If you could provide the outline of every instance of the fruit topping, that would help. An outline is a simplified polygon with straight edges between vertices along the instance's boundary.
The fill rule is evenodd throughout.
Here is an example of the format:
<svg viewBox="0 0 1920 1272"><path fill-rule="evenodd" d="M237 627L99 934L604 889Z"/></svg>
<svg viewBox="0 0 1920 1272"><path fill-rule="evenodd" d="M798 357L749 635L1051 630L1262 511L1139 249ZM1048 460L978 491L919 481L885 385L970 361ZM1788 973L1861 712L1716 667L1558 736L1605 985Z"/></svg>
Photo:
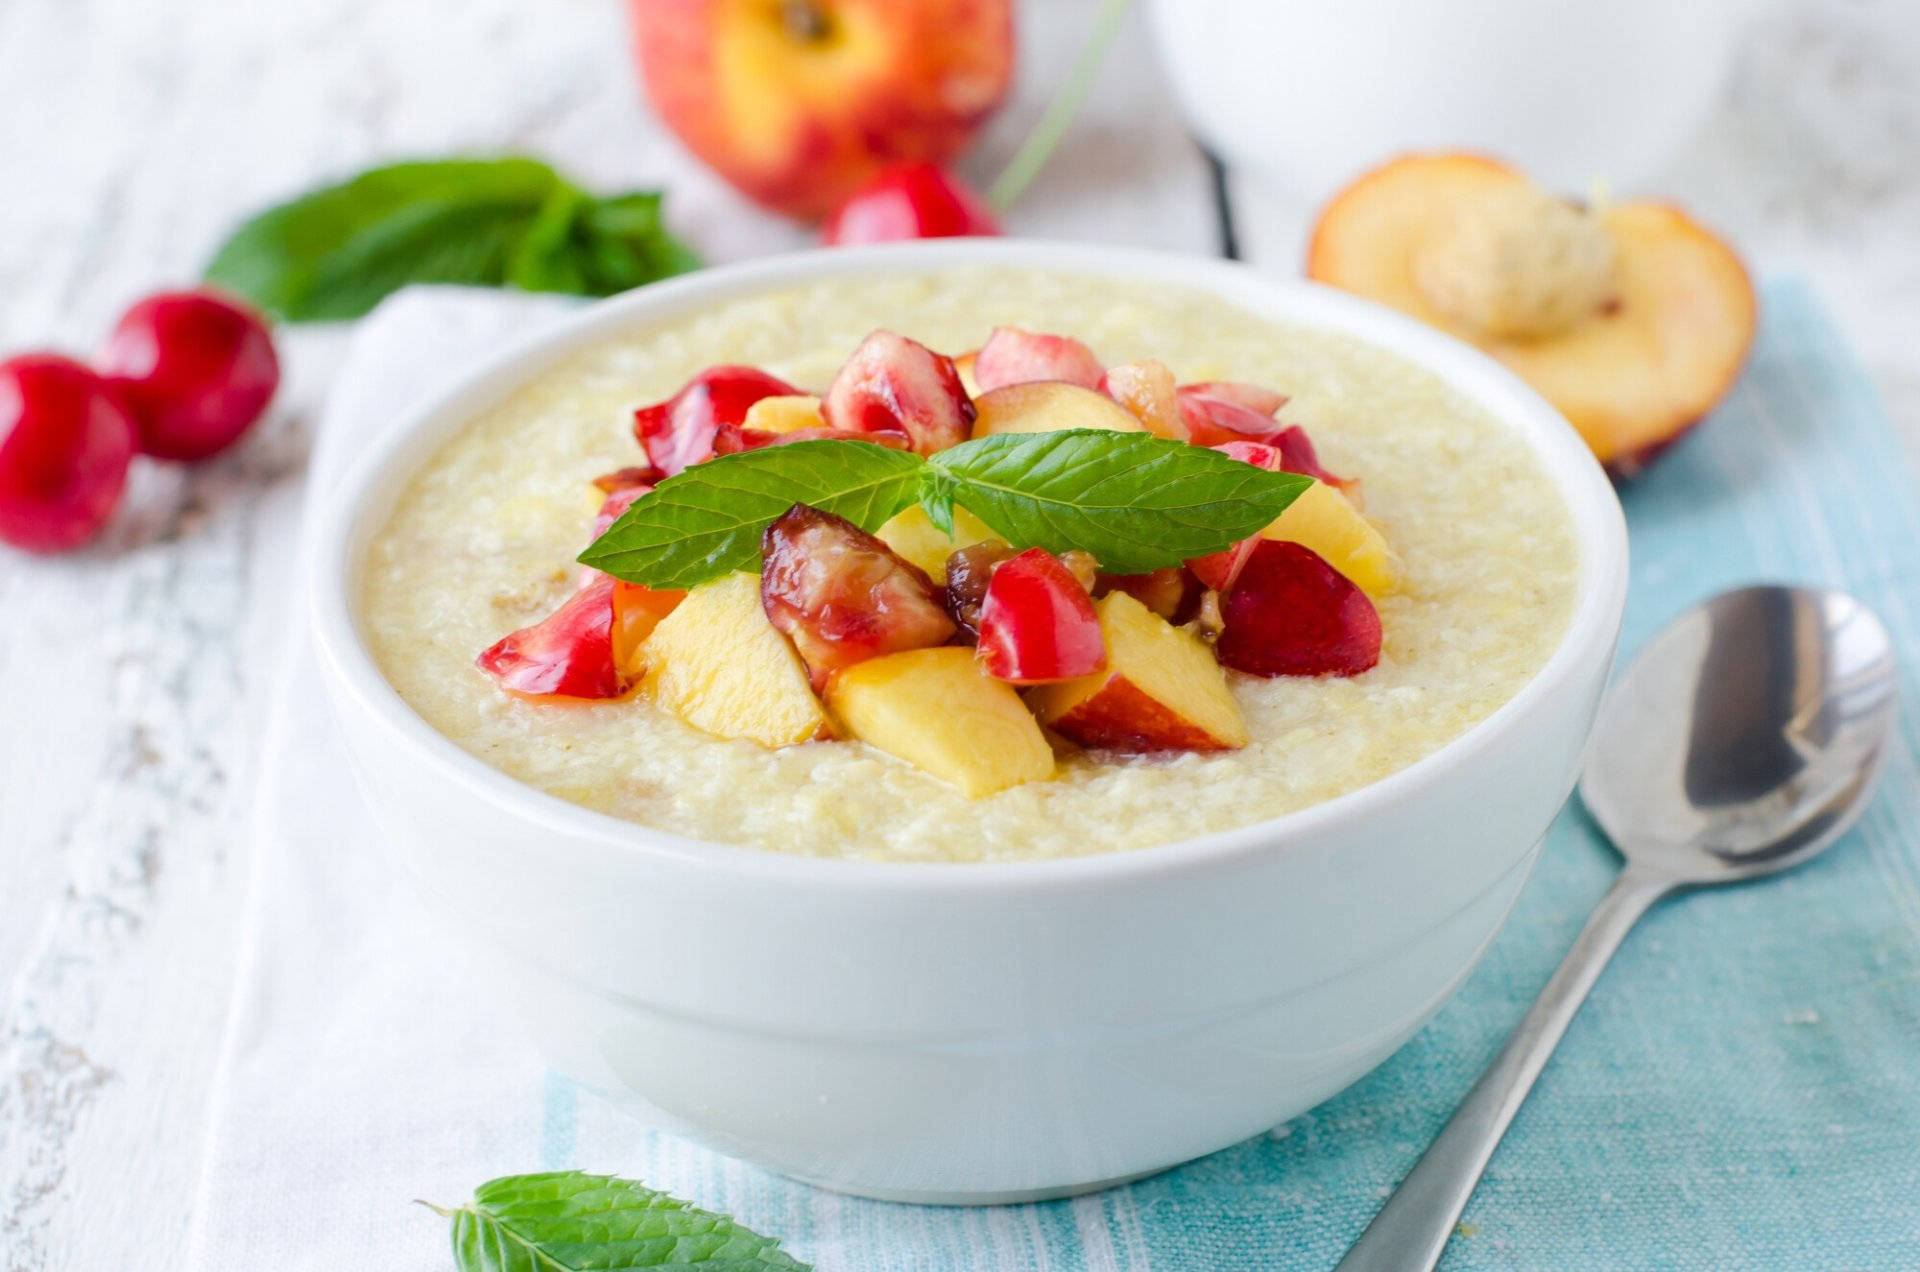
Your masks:
<svg viewBox="0 0 1920 1272"><path fill-rule="evenodd" d="M47 353L15 357L0 364L0 540L29 552L50 553L76 548L94 537L110 519L120 499L137 442L136 425L118 397L91 370L67 358Z"/></svg>
<svg viewBox="0 0 1920 1272"><path fill-rule="evenodd" d="M1177 395L1178 407L1188 439L1197 445L1216 446L1237 441L1272 443L1285 428L1272 417L1225 398L1211 396L1182 386Z"/></svg>
<svg viewBox="0 0 1920 1272"><path fill-rule="evenodd" d="M1186 428L1182 421L1174 375L1165 365L1152 359L1110 367L1096 387L1128 410L1149 431L1159 436L1176 440L1188 440Z"/></svg>
<svg viewBox="0 0 1920 1272"><path fill-rule="evenodd" d="M975 417L975 407L960 382L952 360L908 338L878 330L865 339L840 370L825 395L823 412L828 425L847 434L904 433L917 453L929 455L966 439Z"/></svg>
<svg viewBox="0 0 1920 1272"><path fill-rule="evenodd" d="M688 595L682 591L654 590L623 581L617 581L612 594L613 619L611 635L614 662L621 675L630 682L639 678L644 669L643 645L660 622Z"/></svg>
<svg viewBox="0 0 1920 1272"><path fill-rule="evenodd" d="M193 461L210 457L236 442L265 412L280 382L280 367L265 320L241 302L205 289L154 295L135 304L121 317L97 365L133 415L143 452L161 459Z"/></svg>
<svg viewBox="0 0 1920 1272"><path fill-rule="evenodd" d="M1372 597L1383 596L1397 588L1402 565L1382 534L1337 488L1316 480L1261 534L1267 539L1295 542L1310 549Z"/></svg>
<svg viewBox="0 0 1920 1272"><path fill-rule="evenodd" d="M1098 574L1093 593L1097 598L1113 591L1126 592L1155 614L1176 626L1189 621L1197 610L1203 587L1190 570L1177 566L1135 575Z"/></svg>
<svg viewBox="0 0 1920 1272"><path fill-rule="evenodd" d="M1115 591L1095 602L1108 659L1106 670L1085 677L1034 689L1028 699L1042 723L1064 736L1086 746L1128 751L1233 749L1247 744L1248 734L1221 667L1205 642L1163 620L1125 592Z"/></svg>
<svg viewBox="0 0 1920 1272"><path fill-rule="evenodd" d="M1027 782L1051 777L1055 755L1035 720L1011 686L986 676L970 649L945 647L904 651L860 663L836 675L827 692L832 710L855 738L921 768L975 798Z"/></svg>
<svg viewBox="0 0 1920 1272"><path fill-rule="evenodd" d="M813 686L820 689L837 670L887 653L945 644L956 628L942 606L940 592L921 569L894 553L883 541L840 517L798 504L768 527L762 539L763 570L762 593L766 616L773 626L790 638L809 670Z"/></svg>
<svg viewBox="0 0 1920 1272"><path fill-rule="evenodd" d="M985 201L960 178L932 163L901 164L885 170L846 199L823 225L822 240L826 245L845 245L951 237L999 235L1002 228Z"/></svg>
<svg viewBox="0 0 1920 1272"><path fill-rule="evenodd" d="M573 594L562 606L540 622L506 636L479 656L477 665L507 689L523 695L602 699L619 697L627 687L615 658L613 637L615 580L603 574Z"/></svg>
<svg viewBox="0 0 1920 1272"><path fill-rule="evenodd" d="M1401 310L1482 348L1526 380L1566 416L1616 477L1635 473L1708 413L1733 384L1751 343L1758 308L1750 281L1734 250L1675 206L1636 201L1588 209L1541 191L1523 174L1492 159L1466 154L1416 154L1397 159L1361 177L1332 201L1313 230L1308 275Z"/></svg>
<svg viewBox="0 0 1920 1272"><path fill-rule="evenodd" d="M974 403L978 413L973 429L974 437L1008 433L1033 433L1083 429L1097 429L1122 432L1142 432L1146 428L1130 411L1099 391L1055 380L1006 385L986 392Z"/></svg>
<svg viewBox="0 0 1920 1272"><path fill-rule="evenodd" d="M1005 560L993 570L978 614L978 652L983 669L993 678L1017 684L1040 684L1091 675L1107 665L1099 620L1086 589L1061 560L1036 547Z"/></svg>
<svg viewBox="0 0 1920 1272"><path fill-rule="evenodd" d="M601 491L609 495L630 487L639 486L651 487L664 479L664 474L651 466L628 466L609 472L593 479L592 484Z"/></svg>
<svg viewBox="0 0 1920 1272"><path fill-rule="evenodd" d="M727 365L710 367L694 377L671 398L635 411L635 431L653 466L668 477L713 457L716 433L724 426L740 426L753 405L767 397L797 395L799 390L777 378L750 366Z"/></svg>
<svg viewBox="0 0 1920 1272"><path fill-rule="evenodd" d="M1222 665L1257 676L1347 676L1362 673L1378 663L1383 633L1377 609L1360 588L1312 551L1297 543L1259 540L1221 602L1223 627L1213 649Z"/></svg>
<svg viewBox="0 0 1920 1272"><path fill-rule="evenodd" d="M957 550L996 539L995 532L966 509L956 506L951 510L953 530L951 534L943 533L933 525L924 508L915 503L892 518L876 530L876 535L899 555L920 568L937 584L946 584L949 557Z"/></svg>
<svg viewBox="0 0 1920 1272"><path fill-rule="evenodd" d="M977 640L982 606L995 568L1015 555L1014 549L1001 540L989 539L957 549L950 555L945 567L944 607L963 635L970 640Z"/></svg>
<svg viewBox="0 0 1920 1272"><path fill-rule="evenodd" d="M744 739L771 748L833 736L829 719L810 686L806 669L789 641L769 623L763 609L759 576L740 572L693 588L671 612L661 619L638 653L647 670L641 687L653 702L691 726L718 737Z"/></svg>
<svg viewBox="0 0 1920 1272"><path fill-rule="evenodd" d="M976 353L973 368L974 379L983 393L1008 385L1044 381L1059 381L1090 389L1098 387L1105 370L1087 345L1069 337L1024 331L1018 327L996 327L986 342Z"/></svg>
<svg viewBox="0 0 1920 1272"><path fill-rule="evenodd" d="M1287 395L1265 387L1241 382L1225 381L1205 381L1181 386L1180 390L1183 394L1222 400L1271 418L1276 416L1289 399Z"/></svg>

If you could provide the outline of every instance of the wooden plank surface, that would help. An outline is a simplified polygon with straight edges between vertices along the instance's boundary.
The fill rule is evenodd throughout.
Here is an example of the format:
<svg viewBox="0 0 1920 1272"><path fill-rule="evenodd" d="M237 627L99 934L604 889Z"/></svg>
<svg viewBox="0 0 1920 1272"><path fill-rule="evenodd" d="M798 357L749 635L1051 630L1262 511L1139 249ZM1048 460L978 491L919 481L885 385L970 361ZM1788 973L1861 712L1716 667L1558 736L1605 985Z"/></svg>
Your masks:
<svg viewBox="0 0 1920 1272"><path fill-rule="evenodd" d="M0 1158L0 1270L175 1267L185 1231L214 1053L224 1023L246 876L250 755L289 589L294 522L311 424L340 335L302 330L287 341L293 382L273 420L238 453L190 473L141 471L126 514L97 549L53 562L0 554ZM147 287L189 278L236 216L314 181L390 156L513 149L542 154L600 188L665 184L675 219L717 261L803 245L807 234L748 207L691 162L637 101L616 0L284 0L268 5L219 0L10 0L0 7L0 290L0 348L93 348L117 310ZM1738 237L1761 267L1802 269L1837 310L1909 439L1920 438L1920 373L1909 353L1920 302L1920 29L1906 0L1799 0L1778 6L1752 31L1728 105L1664 184ZM1179 125L1138 21L1118 46L1067 145L1010 220L1015 233L1212 252L1217 233L1207 169ZM1025 7L1020 93L966 164L981 179L998 170L1069 63L1092 12L1091 0L1037 0ZM1247 258L1291 274L1317 193L1272 190L1234 174L1231 206Z"/></svg>

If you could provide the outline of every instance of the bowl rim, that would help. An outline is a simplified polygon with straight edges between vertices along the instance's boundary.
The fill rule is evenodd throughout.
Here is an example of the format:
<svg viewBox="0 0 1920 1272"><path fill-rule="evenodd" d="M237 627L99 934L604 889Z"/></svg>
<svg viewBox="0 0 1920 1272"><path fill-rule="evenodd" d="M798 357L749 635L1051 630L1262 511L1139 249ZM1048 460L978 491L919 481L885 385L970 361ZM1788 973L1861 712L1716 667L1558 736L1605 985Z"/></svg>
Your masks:
<svg viewBox="0 0 1920 1272"><path fill-rule="evenodd" d="M512 343L403 413L365 448L330 489L316 492L305 564L314 655L331 670L334 708L356 711L457 787L534 827L610 850L800 888L856 889L881 893L1080 889L1096 883L1147 883L1170 872L1222 867L1251 855L1286 854L1333 824L1352 820L1434 784L1571 689L1591 659L1611 660L1626 598L1627 544L1624 516L1610 481L1566 418L1516 376L1474 347L1376 303L1307 280L1270 276L1240 262L1159 250L1036 240L952 239L937 241L807 250L706 269L604 299ZM384 679L360 630L356 597L365 547L405 482L479 410L576 352L626 330L753 294L844 275L921 274L966 266L997 266L1101 277L1124 283L1163 281L1206 292L1263 318L1348 335L1425 368L1519 434L1554 482L1574 524L1581 568L1574 611L1550 656L1513 697L1438 749L1372 783L1279 817L1146 847L1036 860L953 862L815 856L695 839L574 804L495 769L434 728Z"/></svg>

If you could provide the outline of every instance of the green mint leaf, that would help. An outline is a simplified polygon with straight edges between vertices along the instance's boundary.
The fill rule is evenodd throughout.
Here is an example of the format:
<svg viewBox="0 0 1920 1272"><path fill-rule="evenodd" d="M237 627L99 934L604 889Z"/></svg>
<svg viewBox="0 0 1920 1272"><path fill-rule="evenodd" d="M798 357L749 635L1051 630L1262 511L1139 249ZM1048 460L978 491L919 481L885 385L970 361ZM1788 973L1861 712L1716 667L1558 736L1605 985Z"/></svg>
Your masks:
<svg viewBox="0 0 1920 1272"><path fill-rule="evenodd" d="M207 280L241 294L277 317L292 321L347 319L363 314L393 291L411 283L454 283L603 295L690 268L698 261L663 229L656 195L642 194L597 201L538 160L511 158L409 162L380 167L265 211L242 225L220 248L206 270Z"/></svg>
<svg viewBox="0 0 1920 1272"><path fill-rule="evenodd" d="M505 1177L480 1185L471 1203L450 1211L453 1259L460 1272L619 1272L689 1264L715 1272L809 1272L809 1267L778 1249L778 1242L745 1229L727 1216L705 1211L629 1180L572 1171Z"/></svg>
<svg viewBox="0 0 1920 1272"><path fill-rule="evenodd" d="M913 501L924 462L916 455L870 443L824 439L798 442L718 457L678 473L638 500L579 557L579 561L628 582L659 589L685 589L735 571L759 571L761 535L766 526L798 502L844 517L870 533Z"/></svg>
<svg viewBox="0 0 1920 1272"><path fill-rule="evenodd" d="M960 503L1019 548L1039 546L1057 554L1074 548L1089 552L1111 573L1140 573L1219 551L1267 527L1312 481L1305 476L1267 471L1208 448L1138 433L1073 430L1049 433L991 435L937 453L928 461L933 473L924 485L940 484L945 499Z"/></svg>

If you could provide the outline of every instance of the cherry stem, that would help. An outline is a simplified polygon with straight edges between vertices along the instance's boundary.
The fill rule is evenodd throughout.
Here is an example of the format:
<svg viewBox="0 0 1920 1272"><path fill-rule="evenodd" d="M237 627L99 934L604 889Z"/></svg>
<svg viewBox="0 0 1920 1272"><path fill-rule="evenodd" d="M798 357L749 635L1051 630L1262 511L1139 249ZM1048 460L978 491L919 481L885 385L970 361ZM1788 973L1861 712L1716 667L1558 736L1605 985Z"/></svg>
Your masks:
<svg viewBox="0 0 1920 1272"><path fill-rule="evenodd" d="M1020 197L1048 160L1084 103L1098 71L1127 14L1132 0L1105 0L1090 35L1061 89L1056 93L1044 113L987 192L987 202L997 213L1003 213Z"/></svg>

